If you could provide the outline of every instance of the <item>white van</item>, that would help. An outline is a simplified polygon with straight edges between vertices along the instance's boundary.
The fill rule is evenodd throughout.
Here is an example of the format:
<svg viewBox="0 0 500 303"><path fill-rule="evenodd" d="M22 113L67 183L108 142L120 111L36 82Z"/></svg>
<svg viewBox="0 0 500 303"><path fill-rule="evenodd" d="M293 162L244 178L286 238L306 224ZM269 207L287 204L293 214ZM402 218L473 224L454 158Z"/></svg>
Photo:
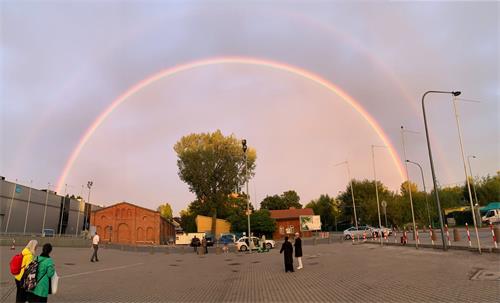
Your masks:
<svg viewBox="0 0 500 303"><path fill-rule="evenodd" d="M184 233L180 234L176 234L176 238L175 243L177 245L189 245L191 244L191 240L196 236L201 241L202 238L205 237L205 233L191 233L185 234L187 233Z"/></svg>
<svg viewBox="0 0 500 303"><path fill-rule="evenodd" d="M500 209L490 209L482 218L482 222L488 224L492 223L493 224L500 223Z"/></svg>

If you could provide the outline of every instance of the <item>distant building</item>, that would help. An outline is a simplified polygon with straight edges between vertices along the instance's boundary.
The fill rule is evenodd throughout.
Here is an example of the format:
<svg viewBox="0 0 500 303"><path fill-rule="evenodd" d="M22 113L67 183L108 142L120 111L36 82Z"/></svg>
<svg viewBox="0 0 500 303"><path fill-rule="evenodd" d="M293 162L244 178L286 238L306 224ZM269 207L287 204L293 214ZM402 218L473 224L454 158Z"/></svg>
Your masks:
<svg viewBox="0 0 500 303"><path fill-rule="evenodd" d="M142 244L153 244L162 245L175 240L175 225L160 216L160 212L141 207L127 202L122 202L117 204L92 212L91 225L96 226L96 232L100 235L101 241L115 243L129 244L133 245Z"/></svg>
<svg viewBox="0 0 500 303"><path fill-rule="evenodd" d="M72 197L64 197L51 190L43 189L42 190L5 180L5 177L0 177L0 231L10 233L42 234L42 229L49 229L58 234L75 235L79 234L84 230L88 230L90 225L90 215L92 210L100 209L100 207Z"/></svg>
<svg viewBox="0 0 500 303"><path fill-rule="evenodd" d="M212 217L198 215L195 220L196 221L197 229L198 232L205 232L209 233L211 232L212 224ZM231 228L231 224L227 221L222 219L216 219L216 238L220 237L221 233L229 233Z"/></svg>
<svg viewBox="0 0 500 303"><path fill-rule="evenodd" d="M293 207L288 208L290 209L282 210L270 210L270 217L276 220L276 229L273 235L273 239L277 240L281 239L285 236L289 236L294 234L296 232L300 232L305 237L309 237L313 235L311 231L306 231L302 232L300 230L300 216L307 216L314 215L313 209L309 208L297 209Z"/></svg>

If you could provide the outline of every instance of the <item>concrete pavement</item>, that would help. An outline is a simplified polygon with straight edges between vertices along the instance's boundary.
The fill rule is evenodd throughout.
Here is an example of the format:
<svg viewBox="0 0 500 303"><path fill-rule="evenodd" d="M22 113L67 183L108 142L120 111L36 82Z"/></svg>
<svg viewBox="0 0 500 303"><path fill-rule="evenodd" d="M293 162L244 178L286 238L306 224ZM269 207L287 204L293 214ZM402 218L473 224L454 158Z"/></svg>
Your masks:
<svg viewBox="0 0 500 303"><path fill-rule="evenodd" d="M355 245L345 242L304 247L304 269L291 273L284 273L283 258L278 249L263 254L232 253L228 254L199 256L187 250L185 254L175 254L123 251L112 249L100 249L100 262L90 264L91 249L57 247L53 252L57 272L61 276L59 293L48 298L52 302L271 302L494 302L500 297L500 266L498 253L478 255L459 251L417 250L400 247L381 247L374 245ZM12 276L8 272L8 266L2 266L0 289L3 297L14 284ZM7 264L14 252L2 247L2 264ZM14 302L14 292L4 299Z"/></svg>

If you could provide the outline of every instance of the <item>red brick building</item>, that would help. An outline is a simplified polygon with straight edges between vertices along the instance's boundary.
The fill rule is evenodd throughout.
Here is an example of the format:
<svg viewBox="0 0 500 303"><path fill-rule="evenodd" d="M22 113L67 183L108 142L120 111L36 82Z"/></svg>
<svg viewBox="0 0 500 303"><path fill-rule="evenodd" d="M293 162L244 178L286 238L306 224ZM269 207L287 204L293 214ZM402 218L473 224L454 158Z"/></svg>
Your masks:
<svg viewBox="0 0 500 303"><path fill-rule="evenodd" d="M175 226L160 216L159 212L148 209L126 202L122 202L117 204L97 210L92 212L91 225L96 226L97 232L100 236L101 241L106 242L128 244L134 245L141 244L167 244L170 239L175 239Z"/></svg>
<svg viewBox="0 0 500 303"><path fill-rule="evenodd" d="M271 218L276 219L276 229L273 235L273 239L277 240L282 238L287 235L289 236L300 231L303 237L308 237L312 236L312 231L307 231L301 232L300 230L300 221L298 217L308 215L314 215L313 209L309 208L298 209L291 207L286 210L270 210Z"/></svg>

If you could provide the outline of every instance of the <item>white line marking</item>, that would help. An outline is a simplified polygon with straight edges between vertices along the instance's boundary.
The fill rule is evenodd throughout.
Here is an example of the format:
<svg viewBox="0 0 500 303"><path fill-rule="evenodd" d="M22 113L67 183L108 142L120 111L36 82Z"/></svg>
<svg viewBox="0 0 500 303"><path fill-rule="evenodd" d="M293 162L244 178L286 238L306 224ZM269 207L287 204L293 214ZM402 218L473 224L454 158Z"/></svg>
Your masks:
<svg viewBox="0 0 500 303"><path fill-rule="evenodd" d="M100 272L109 271L113 270L122 269L126 268L141 265L145 263L136 263L134 264L121 266L108 268L91 271L90 271L79 273L74 274L66 275L59 277L60 279L73 277L85 275Z"/></svg>

